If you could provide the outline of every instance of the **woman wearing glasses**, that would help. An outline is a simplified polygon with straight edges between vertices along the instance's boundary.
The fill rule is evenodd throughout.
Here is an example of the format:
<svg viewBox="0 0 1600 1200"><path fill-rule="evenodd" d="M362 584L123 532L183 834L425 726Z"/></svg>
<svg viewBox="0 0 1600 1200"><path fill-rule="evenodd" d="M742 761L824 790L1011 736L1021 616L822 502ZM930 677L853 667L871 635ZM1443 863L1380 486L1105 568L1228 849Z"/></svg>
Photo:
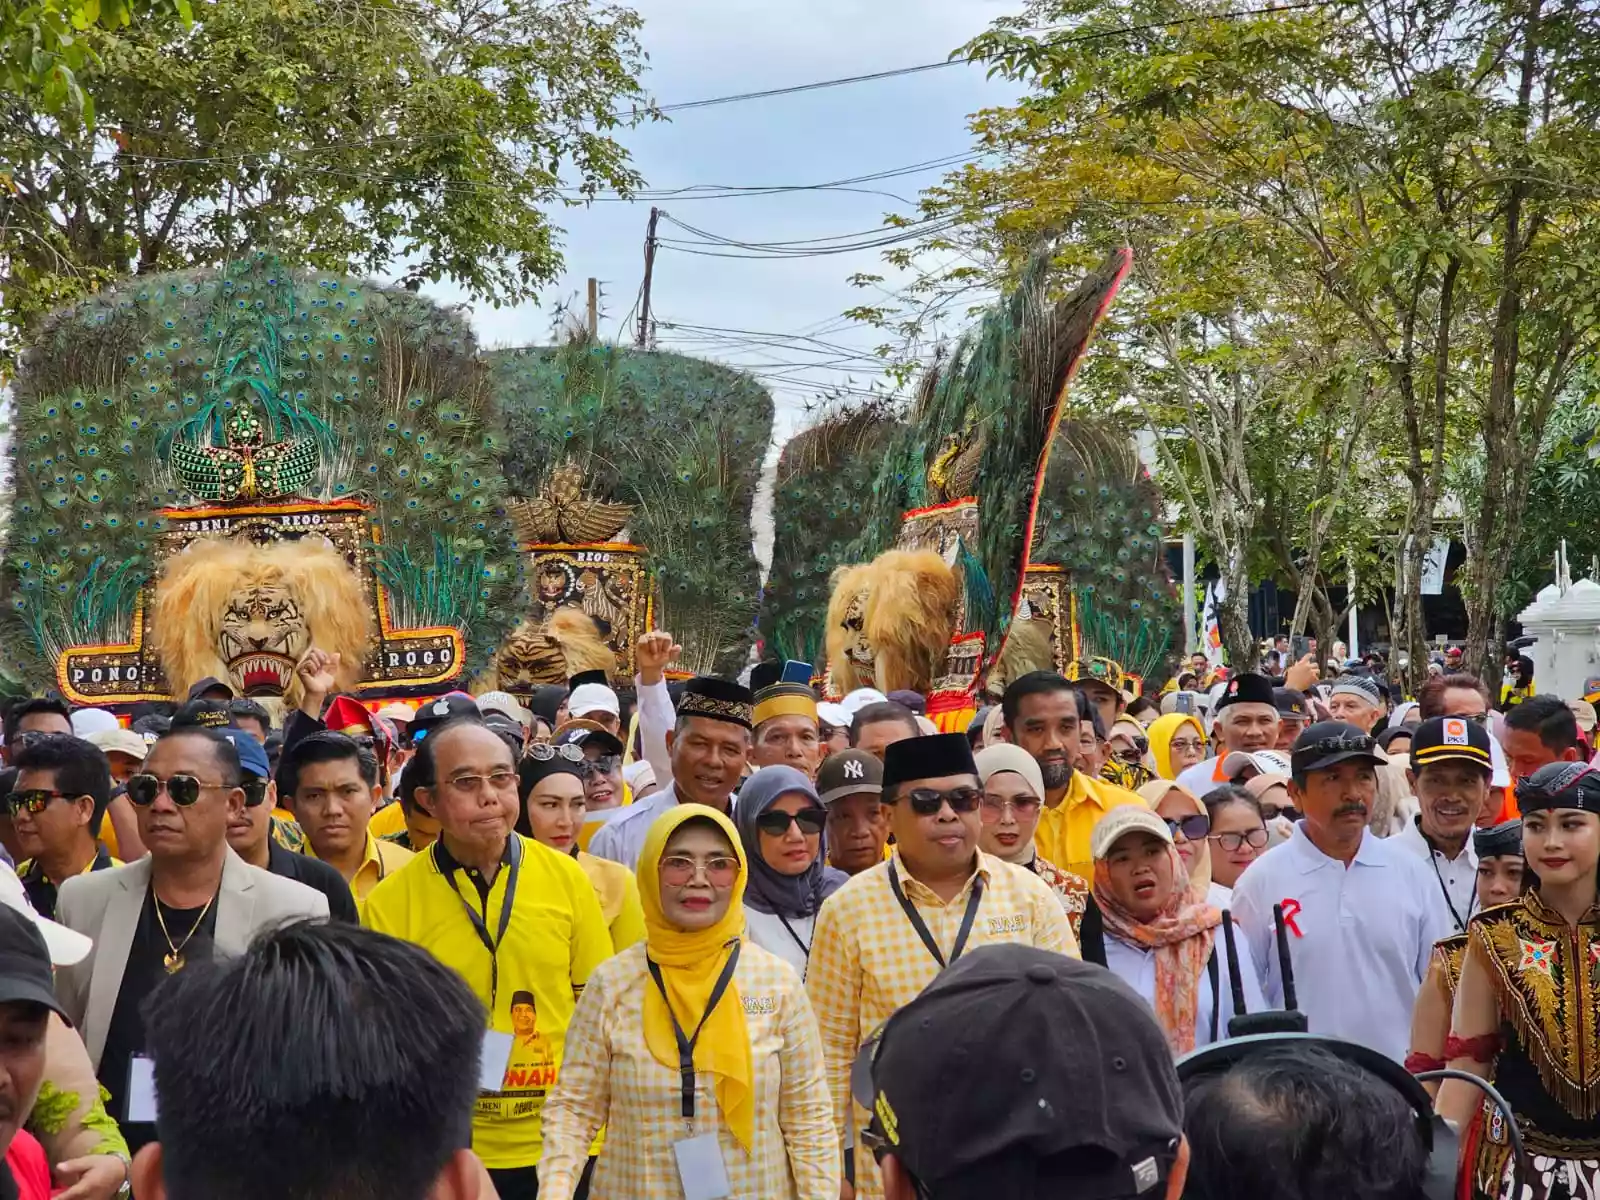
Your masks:
<svg viewBox="0 0 1600 1200"><path fill-rule="evenodd" d="M1229 889L1214 884L1209 840L1210 819L1205 806L1197 796L1186 788L1166 780L1157 780L1139 789L1138 793L1166 824L1195 898L1218 908L1227 907L1230 900Z"/></svg>
<svg viewBox="0 0 1600 1200"><path fill-rule="evenodd" d="M1091 847L1095 865L1093 896L1104 926L1103 963L1149 1002L1176 1056L1227 1037L1227 1019L1232 1010L1227 945L1218 928L1222 913L1191 888L1168 821L1148 809L1126 806L1110 811L1093 830ZM1262 1011L1266 1006L1243 938L1236 940L1237 970L1248 1011Z"/></svg>
<svg viewBox="0 0 1600 1200"><path fill-rule="evenodd" d="M593 1174L592 1200L628 1200L644 1196L717 1195L736 1200L836 1200L840 1192L840 1156L817 1025L797 975L782 960L744 938L747 870L739 834L727 817L707 807L684 802L661 814L650 827L638 862L647 938L603 964L590 976L569 1030L559 1080L544 1110L544 1149L539 1168L541 1200L572 1200L594 1135L605 1125L608 1142Z"/></svg>
<svg viewBox="0 0 1600 1200"><path fill-rule="evenodd" d="M645 933L639 891L631 871L619 864L598 858L579 848L579 833L585 822L587 798L583 753L579 747L536 744L518 766L521 806L516 831L575 859L593 885L617 953L644 939ZM563 752L578 750L576 758Z"/></svg>
<svg viewBox="0 0 1600 1200"><path fill-rule="evenodd" d="M1037 854L1034 837L1044 797L1043 776L1036 759L1018 746L1001 743L984 748L975 759L983 789L979 846L982 851L1032 872L1045 881L1060 898L1075 936L1081 937L1081 925L1089 893L1088 881L1063 870Z"/></svg>
<svg viewBox="0 0 1600 1200"><path fill-rule="evenodd" d="M1207 741L1198 718L1191 714L1171 713L1159 718L1150 725L1147 731L1150 755L1156 775L1161 779L1175 780L1182 771L1203 762L1207 753Z"/></svg>
<svg viewBox="0 0 1600 1200"><path fill-rule="evenodd" d="M746 933L752 942L789 963L803 980L806 973L815 919L822 902L849 878L844 872L826 866L822 848L826 811L809 777L791 766L773 765L756 770L741 786L734 819L750 871L745 895Z"/></svg>
<svg viewBox="0 0 1600 1200"><path fill-rule="evenodd" d="M1202 799L1211 824L1207 839L1211 849L1211 873L1213 884L1230 893L1240 875L1268 846L1269 834L1261 803L1244 785L1227 784L1208 792Z"/></svg>

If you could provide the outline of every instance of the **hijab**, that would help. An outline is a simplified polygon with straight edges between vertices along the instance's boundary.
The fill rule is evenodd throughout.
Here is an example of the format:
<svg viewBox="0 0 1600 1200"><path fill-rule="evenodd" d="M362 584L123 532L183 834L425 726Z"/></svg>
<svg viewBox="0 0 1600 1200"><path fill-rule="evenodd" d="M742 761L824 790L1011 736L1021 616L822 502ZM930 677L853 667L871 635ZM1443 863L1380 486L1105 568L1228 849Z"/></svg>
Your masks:
<svg viewBox="0 0 1600 1200"><path fill-rule="evenodd" d="M1196 899L1193 889L1175 885L1166 905L1150 922L1140 922L1113 894L1107 860L1099 857L1094 862L1093 895L1101 913L1106 933L1136 948L1155 953L1155 994L1153 1008L1175 1055L1187 1054L1195 1048L1200 981L1213 950L1214 930L1221 920L1221 911L1204 903L1203 893ZM1167 846L1174 881L1182 879L1182 862L1175 846Z"/></svg>
<svg viewBox="0 0 1600 1200"><path fill-rule="evenodd" d="M1178 773L1171 762L1171 744L1180 729L1188 725L1205 742L1205 734L1198 718L1192 714L1172 713L1156 719L1146 730L1156 774L1163 780L1176 780Z"/></svg>
<svg viewBox="0 0 1600 1200"><path fill-rule="evenodd" d="M1390 715L1387 722L1387 728L1392 729L1402 728L1405 724L1405 719L1410 712L1419 707L1418 703L1413 701L1407 701L1398 705Z"/></svg>
<svg viewBox="0 0 1600 1200"><path fill-rule="evenodd" d="M1009 771L1022 777L1042 804L1045 798L1042 771L1032 754L1010 743L996 743L986 747L975 756L975 761L982 784L986 786L992 776ZM1019 852L1015 860L1020 863L1032 863L1036 856L1034 841L1030 840L1025 853Z"/></svg>
<svg viewBox="0 0 1600 1200"><path fill-rule="evenodd" d="M642 1012L645 1040L654 1058L677 1073L680 1064L672 1015L687 1034L705 1019L694 1049L695 1068L715 1075L716 1102L732 1134L747 1151L752 1147L755 1105L750 1038L736 981L731 981L716 1008L706 1013L712 991L745 925L743 897L749 871L742 845L733 823L717 810L693 803L677 803L657 818L650 827L638 861L639 889L646 931L645 945L649 959L657 964L671 1008L654 981L646 981ZM659 864L671 837L685 822L698 819L715 824L741 863L724 916L710 927L690 932L670 923L662 910Z"/></svg>
<svg viewBox="0 0 1600 1200"><path fill-rule="evenodd" d="M769 865L762 856L757 819L785 795L798 794L806 798L810 807L826 812L809 777L787 765L772 765L761 768L746 779L740 789L733 817L748 865L749 879L744 902L752 910L791 919L814 916L826 898L849 879L845 872L826 866L825 842L819 838L819 853L804 873L786 876Z"/></svg>
<svg viewBox="0 0 1600 1200"><path fill-rule="evenodd" d="M1182 799L1184 808L1198 814L1210 817L1204 803L1188 789L1168 781L1158 780L1142 786L1137 792L1148 804L1152 811L1156 810L1170 794L1177 793ZM1203 902L1208 894L1211 882L1211 863L1209 839L1202 839L1196 844L1198 848L1189 872L1190 892L1197 902Z"/></svg>

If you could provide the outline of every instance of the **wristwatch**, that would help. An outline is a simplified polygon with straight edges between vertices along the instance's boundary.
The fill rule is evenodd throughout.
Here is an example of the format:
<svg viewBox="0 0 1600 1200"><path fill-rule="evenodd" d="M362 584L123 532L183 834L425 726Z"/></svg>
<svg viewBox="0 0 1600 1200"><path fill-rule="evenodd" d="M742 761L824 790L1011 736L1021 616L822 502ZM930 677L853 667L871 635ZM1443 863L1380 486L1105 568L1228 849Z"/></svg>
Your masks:
<svg viewBox="0 0 1600 1200"><path fill-rule="evenodd" d="M116 1200L132 1200L133 1193L131 1179L131 1160L129 1156L120 1152L110 1151L111 1156L117 1159L122 1163L124 1171L124 1180L114 1195Z"/></svg>

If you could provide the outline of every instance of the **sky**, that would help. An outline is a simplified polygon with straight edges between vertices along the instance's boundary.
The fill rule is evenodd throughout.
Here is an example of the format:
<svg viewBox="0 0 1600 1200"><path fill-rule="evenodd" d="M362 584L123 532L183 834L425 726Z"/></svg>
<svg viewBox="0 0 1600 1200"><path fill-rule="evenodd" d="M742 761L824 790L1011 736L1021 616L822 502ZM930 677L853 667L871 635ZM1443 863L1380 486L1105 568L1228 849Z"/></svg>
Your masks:
<svg viewBox="0 0 1600 1200"><path fill-rule="evenodd" d="M1013 97L1012 85L986 79L982 67L960 64L933 71L805 93L684 111L618 135L652 190L709 184L759 186L821 183L971 154L967 115ZM809 0L781 4L717 0L633 0L645 23L641 39L651 59L643 82L652 99L663 105L937 62L1017 5L979 0ZM752 260L691 255L663 246L656 255L652 301L659 347L747 367L773 392L777 408L775 439L780 442L804 424L804 402L830 383L863 390L881 375L872 362L854 360L884 340L881 334L842 319L845 309L883 297L849 285L851 273L886 271L877 250L817 257ZM632 342L634 327L623 328L639 292L650 200L552 211L563 235L567 272L532 304L497 309L486 303L468 304L474 329L485 348L548 343L554 306L564 302L581 312L590 275L602 281L602 337ZM940 179L941 168L865 185L899 196L821 190L754 197L655 200L670 216L711 233L751 242L796 241L878 230L887 211L911 213L918 191ZM469 303L461 291L440 284L425 293L452 305ZM783 335L776 338L676 329L674 324ZM661 237L699 240L664 223ZM798 341L787 335L810 335L843 350Z"/></svg>

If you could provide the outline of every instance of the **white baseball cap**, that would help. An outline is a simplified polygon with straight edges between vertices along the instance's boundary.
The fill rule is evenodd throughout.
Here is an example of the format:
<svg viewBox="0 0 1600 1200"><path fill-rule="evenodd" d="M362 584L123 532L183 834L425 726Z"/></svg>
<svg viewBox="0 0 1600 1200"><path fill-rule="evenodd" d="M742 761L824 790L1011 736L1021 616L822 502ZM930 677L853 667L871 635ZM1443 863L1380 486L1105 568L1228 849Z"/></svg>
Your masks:
<svg viewBox="0 0 1600 1200"><path fill-rule="evenodd" d="M1137 831L1150 834L1169 845L1174 843L1173 835L1165 820L1143 804L1123 804L1112 809L1100 819L1091 832L1091 857L1096 860L1104 859L1117 841L1126 834Z"/></svg>
<svg viewBox="0 0 1600 1200"><path fill-rule="evenodd" d="M107 710L96 708L83 708L73 712L70 719L73 735L86 740L90 734L113 731L122 727L115 716Z"/></svg>
<svg viewBox="0 0 1600 1200"><path fill-rule="evenodd" d="M1292 775L1290 758L1279 751L1269 749L1252 752L1234 751L1226 755L1221 764L1224 777L1231 781L1248 767L1252 767L1259 775Z"/></svg>
<svg viewBox="0 0 1600 1200"><path fill-rule="evenodd" d="M572 691L568 700L568 711L571 717L580 718L596 712L602 712L620 718L620 702L614 690L603 684L587 683L580 685Z"/></svg>
<svg viewBox="0 0 1600 1200"><path fill-rule="evenodd" d="M503 691L489 691L474 698L481 712L497 712L512 719L525 727L531 726L533 722L533 714L519 703L513 695Z"/></svg>
<svg viewBox="0 0 1600 1200"><path fill-rule="evenodd" d="M0 864L0 902L27 917L39 930L50 954L52 963L57 966L70 966L80 962L92 951L94 943L90 937L38 914L29 903L24 887L13 869Z"/></svg>
<svg viewBox="0 0 1600 1200"><path fill-rule="evenodd" d="M882 692L873 688L859 688L845 695L841 701L840 706L852 720L857 712L868 705L886 702L889 698Z"/></svg>

